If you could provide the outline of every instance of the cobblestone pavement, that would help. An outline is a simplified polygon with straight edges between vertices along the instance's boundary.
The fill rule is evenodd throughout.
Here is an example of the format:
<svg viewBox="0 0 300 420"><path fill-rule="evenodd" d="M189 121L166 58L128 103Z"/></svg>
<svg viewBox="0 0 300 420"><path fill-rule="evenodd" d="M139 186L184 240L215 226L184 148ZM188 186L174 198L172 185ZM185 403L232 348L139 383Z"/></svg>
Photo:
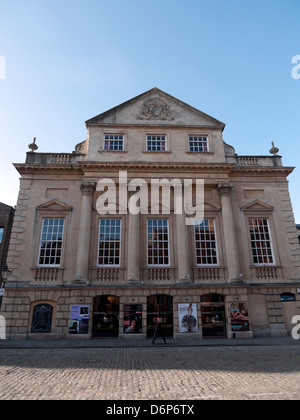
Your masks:
<svg viewBox="0 0 300 420"><path fill-rule="evenodd" d="M178 347L174 348L158 346L145 348L42 348L38 349L14 348L0 348L0 400L28 399L33 400L51 399L52 400L66 399L131 400L179 400L266 399L277 400L288 399L292 400L300 398L300 346L214 347Z"/></svg>

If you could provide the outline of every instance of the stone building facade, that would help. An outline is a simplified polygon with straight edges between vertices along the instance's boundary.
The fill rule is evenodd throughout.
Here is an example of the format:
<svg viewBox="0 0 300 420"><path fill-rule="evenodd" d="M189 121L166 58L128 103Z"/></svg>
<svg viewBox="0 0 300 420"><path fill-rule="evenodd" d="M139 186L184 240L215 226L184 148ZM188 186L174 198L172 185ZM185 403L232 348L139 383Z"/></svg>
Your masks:
<svg viewBox="0 0 300 420"><path fill-rule="evenodd" d="M274 145L267 156L240 156L223 139L224 124L159 89L155 88L85 122L89 136L69 154L38 153L34 142L24 164L14 164L21 176L20 189L7 265L12 272L6 287L1 315L5 316L8 338L56 338L83 339L113 337L151 338L158 325L167 337L197 339L217 336L230 338L290 334L292 316L300 313L300 250L290 197L287 178L294 168L284 166ZM197 205L204 210L202 217L194 217L191 210ZM202 199L198 201L198 183Z"/></svg>

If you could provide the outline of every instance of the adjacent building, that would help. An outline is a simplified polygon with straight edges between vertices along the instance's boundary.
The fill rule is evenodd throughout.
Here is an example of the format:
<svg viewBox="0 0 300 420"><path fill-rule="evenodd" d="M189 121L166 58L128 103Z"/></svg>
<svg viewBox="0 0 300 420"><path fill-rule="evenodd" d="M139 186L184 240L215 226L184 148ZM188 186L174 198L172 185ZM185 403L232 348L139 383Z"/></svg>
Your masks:
<svg viewBox="0 0 300 420"><path fill-rule="evenodd" d="M157 325L167 337L197 339L216 337L246 337L290 334L292 316L300 313L300 250L287 181L294 168L284 166L275 145L266 156L241 156L222 139L225 124L160 90L155 88L87 121L88 137L70 153L38 153L35 142L31 145L25 163L14 164L21 176L19 196L7 263L11 273L7 282L1 315L6 317L7 335L11 338L65 338L82 339L116 337L152 338Z"/></svg>
<svg viewBox="0 0 300 420"><path fill-rule="evenodd" d="M0 202L0 309L1 307L2 299L4 291L3 291L5 284L4 274L6 267L6 262L11 232L14 215L14 209L10 206Z"/></svg>

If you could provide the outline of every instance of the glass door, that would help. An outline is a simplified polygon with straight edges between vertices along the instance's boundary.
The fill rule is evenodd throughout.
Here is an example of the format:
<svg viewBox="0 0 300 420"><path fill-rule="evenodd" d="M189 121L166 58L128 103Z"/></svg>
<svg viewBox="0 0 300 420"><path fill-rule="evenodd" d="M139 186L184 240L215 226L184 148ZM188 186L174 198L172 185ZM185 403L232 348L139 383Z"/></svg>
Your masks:
<svg viewBox="0 0 300 420"><path fill-rule="evenodd" d="M203 337L215 337L224 338L227 336L226 331L226 324L225 307L224 298L222 295L214 294L203 295L201 301L201 311L202 327L202 331Z"/></svg>
<svg viewBox="0 0 300 420"><path fill-rule="evenodd" d="M97 296L94 300L94 304L92 336L95 337L119 337L119 298L115 296Z"/></svg>
<svg viewBox="0 0 300 420"><path fill-rule="evenodd" d="M153 338L154 333L157 322L161 324L160 325L163 330L163 334L167 337L173 337L173 297L166 295L155 295L148 297L147 306L147 338Z"/></svg>

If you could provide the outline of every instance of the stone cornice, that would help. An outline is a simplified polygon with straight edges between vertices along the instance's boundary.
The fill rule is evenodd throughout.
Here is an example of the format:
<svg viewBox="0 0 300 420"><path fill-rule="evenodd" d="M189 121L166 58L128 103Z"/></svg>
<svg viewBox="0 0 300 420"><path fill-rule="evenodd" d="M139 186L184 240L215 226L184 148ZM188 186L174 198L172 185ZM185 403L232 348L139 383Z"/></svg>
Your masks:
<svg viewBox="0 0 300 420"><path fill-rule="evenodd" d="M155 170L196 171L197 173L220 172L227 173L229 177L254 176L275 176L277 175L286 177L292 173L295 168L291 167L252 166L238 166L234 163L205 163L201 162L197 163L193 162L121 162L103 162L79 161L72 165L48 164L25 164L15 163L14 165L20 174L56 173L75 175L82 175L86 172L90 171L113 170Z"/></svg>
<svg viewBox="0 0 300 420"><path fill-rule="evenodd" d="M133 169L155 169L190 170L205 171L210 170L214 171L219 170L226 171L230 171L235 168L235 164L221 163L214 163L176 162L114 162L85 162L81 161L83 162L78 162L79 168L80 166L83 170L96 169L116 169L120 170Z"/></svg>
<svg viewBox="0 0 300 420"><path fill-rule="evenodd" d="M65 174L69 172L69 173L73 175L75 174L82 175L82 171L81 169L77 164L73 165L66 165L44 164L24 164L16 163L14 164L13 164L16 169L21 175L28 174L47 173L51 173L55 172L56 174L59 173Z"/></svg>
<svg viewBox="0 0 300 420"><path fill-rule="evenodd" d="M249 175L253 176L254 174L259 175L271 174L272 175L278 174L286 176L290 175L293 171L294 171L295 167L280 167L260 166L256 166L250 167L252 166L243 167L235 166L231 174L229 175L236 176L241 176L249 174Z"/></svg>

